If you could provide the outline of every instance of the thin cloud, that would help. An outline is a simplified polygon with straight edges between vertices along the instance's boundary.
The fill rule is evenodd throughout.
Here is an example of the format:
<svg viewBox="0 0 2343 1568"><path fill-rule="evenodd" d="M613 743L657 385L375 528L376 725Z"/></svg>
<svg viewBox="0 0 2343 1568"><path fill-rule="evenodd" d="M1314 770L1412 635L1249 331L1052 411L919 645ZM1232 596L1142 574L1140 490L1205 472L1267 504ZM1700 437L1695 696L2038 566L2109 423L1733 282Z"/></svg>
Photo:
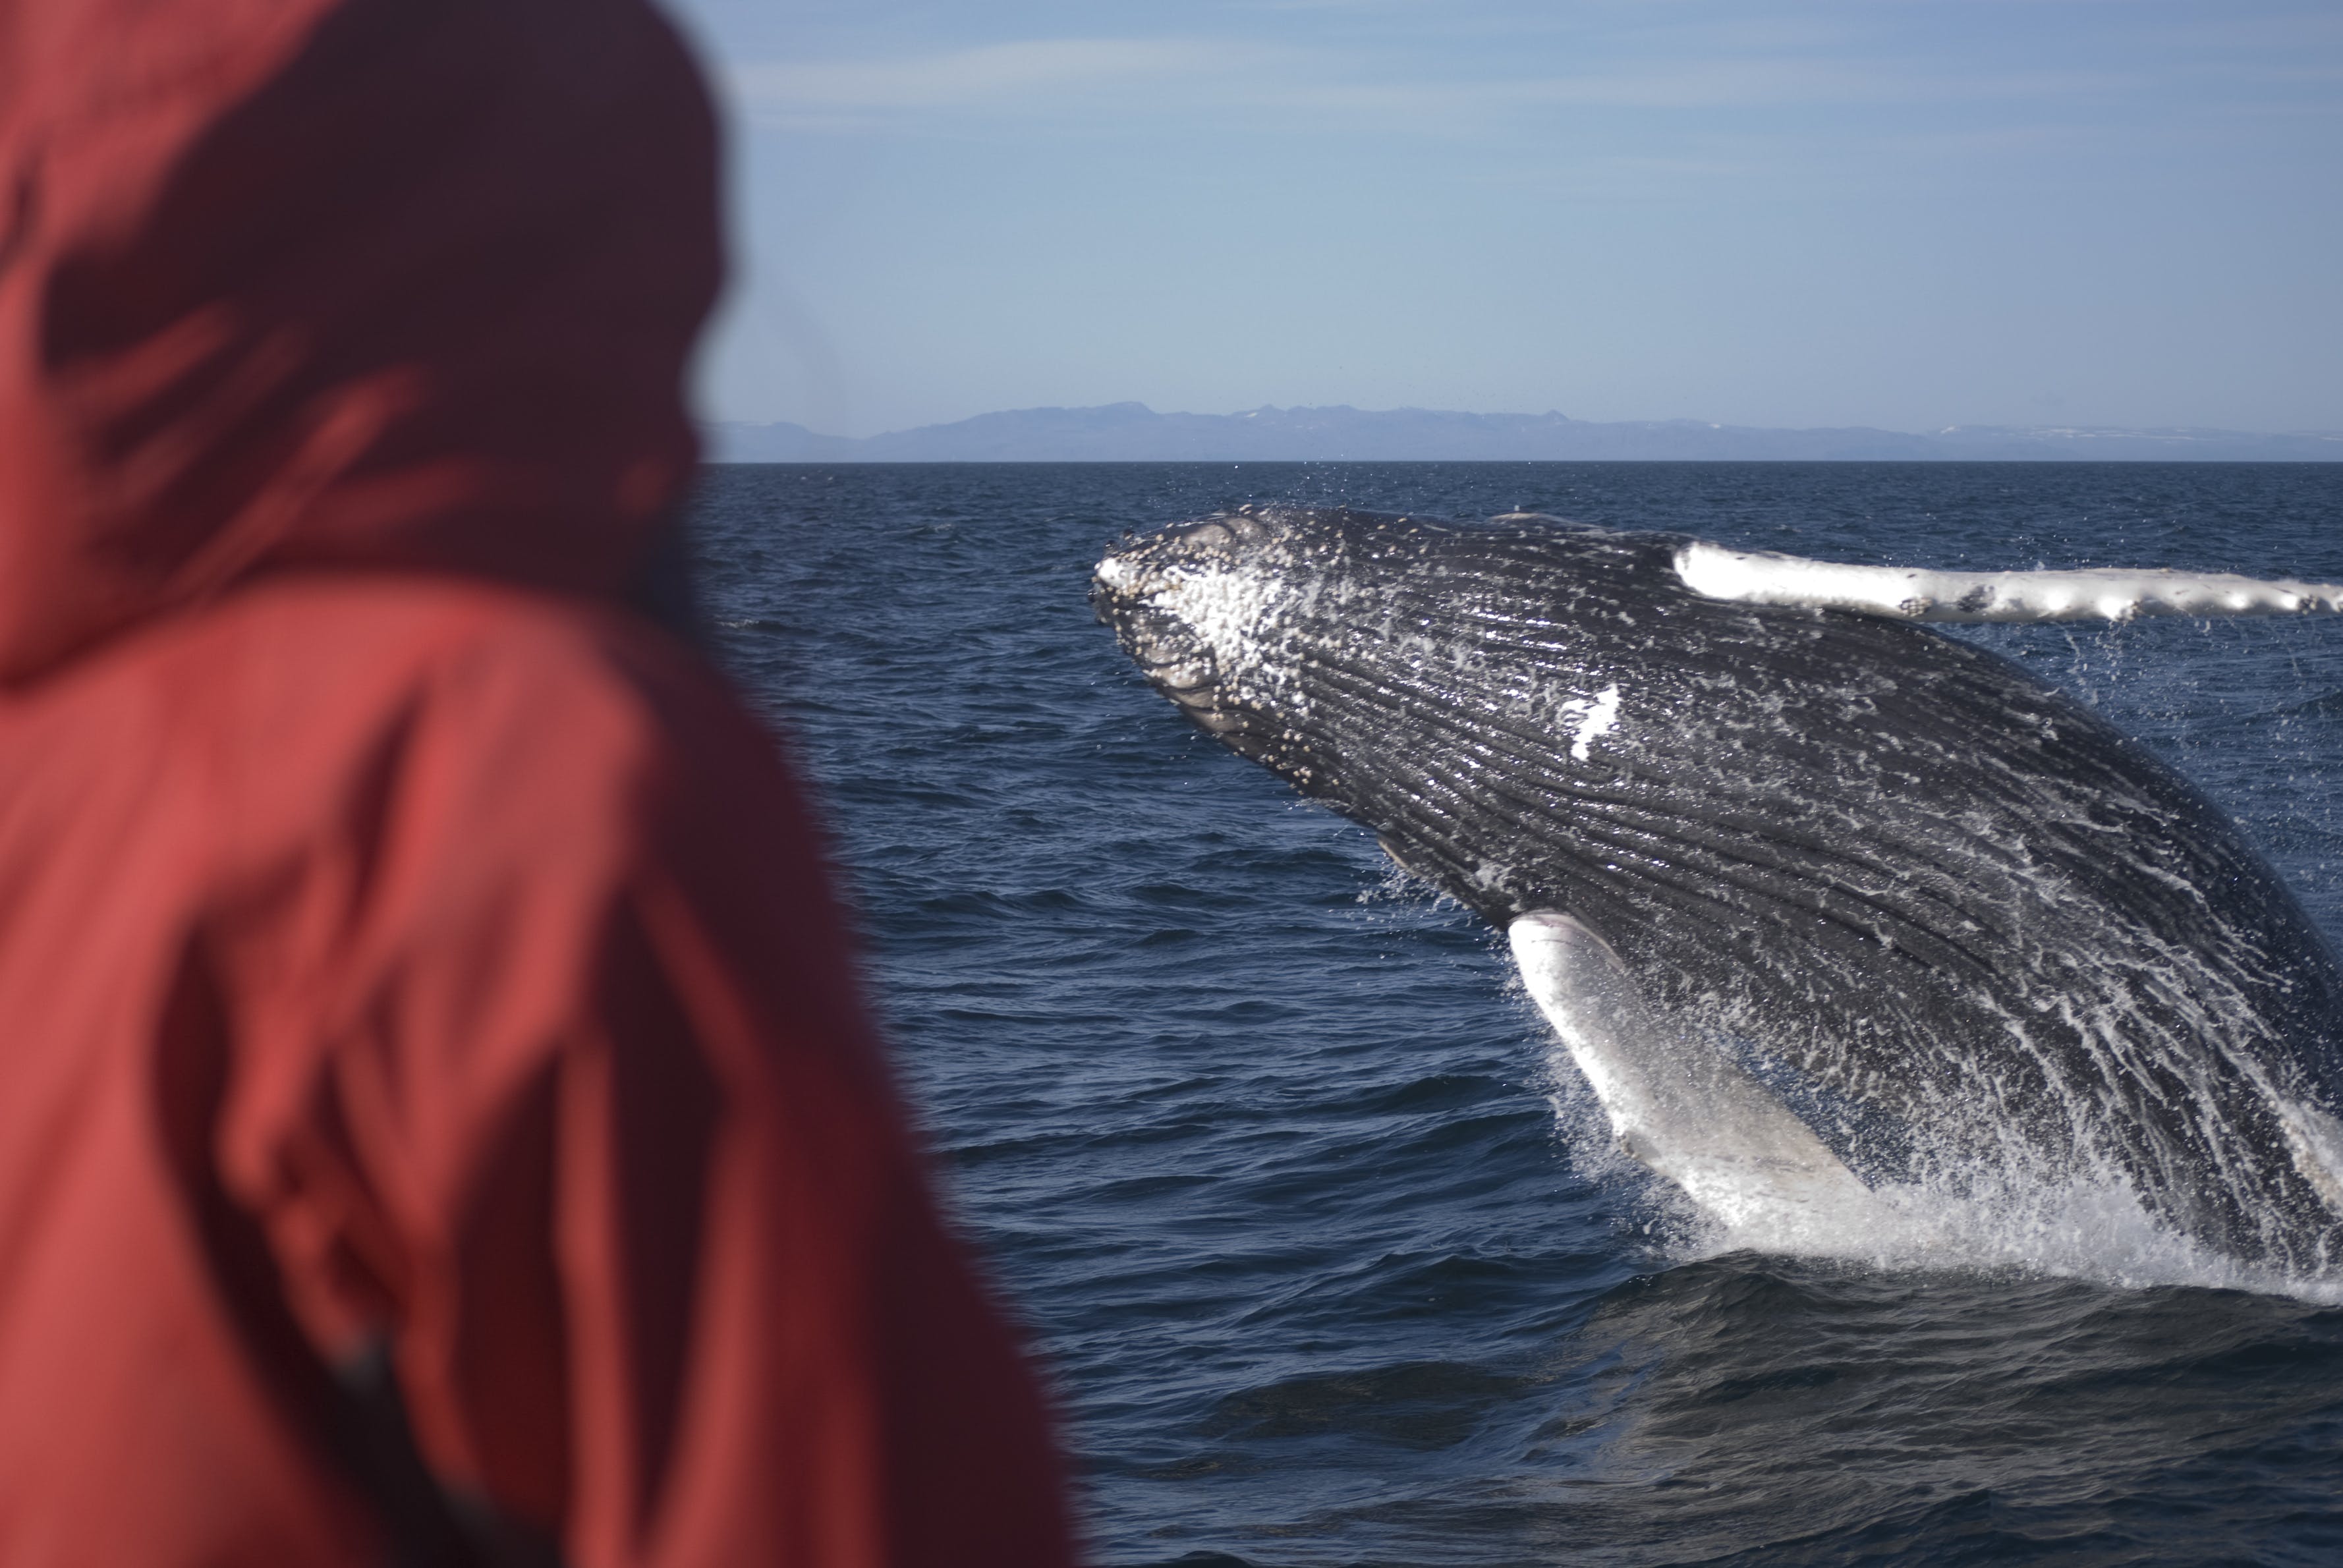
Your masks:
<svg viewBox="0 0 2343 1568"><path fill-rule="evenodd" d="M1213 75L1258 60L1263 52L1253 46L1185 38L1123 39L1066 38L1020 41L900 58L739 65L729 73L735 89L752 107L764 112L933 110L1030 104L1036 96Z"/></svg>
<svg viewBox="0 0 2343 1568"><path fill-rule="evenodd" d="M1513 131L1523 112L1591 110L1696 115L2028 102L2063 106L2135 95L2157 86L2152 76L2114 71L1960 69L1943 61L1786 52L1656 60L1638 51L1564 72L1507 75L1443 71L1391 50L1304 50L1221 37L1031 39L910 55L735 65L728 81L738 106L759 124L800 128L870 131L917 129L931 116L1023 123L1073 115L1093 123L1140 122L1163 114L1237 113L1252 131L1355 131L1449 138Z"/></svg>
<svg viewBox="0 0 2343 1568"><path fill-rule="evenodd" d="M1523 111L1589 109L1713 117L1720 114L2028 101L2061 106L2140 91L2148 81L2111 73L2041 73L1961 77L1930 73L1901 62L1765 59L1705 62L1667 68L1624 68L1564 75L1478 80L1323 81L1282 84L1270 102L1320 116L1370 117L1383 129L1411 126L1423 133L1453 135L1518 124Z"/></svg>
<svg viewBox="0 0 2343 1568"><path fill-rule="evenodd" d="M1534 100L1598 106L1666 109L1697 109L1867 105L1921 101L1953 102L2009 98L2066 99L2137 85L2134 80L2111 74L2035 73L2018 75L1965 77L1922 72L1897 62L1755 59L1704 62L1670 69L1595 74L1519 84L1519 95Z"/></svg>

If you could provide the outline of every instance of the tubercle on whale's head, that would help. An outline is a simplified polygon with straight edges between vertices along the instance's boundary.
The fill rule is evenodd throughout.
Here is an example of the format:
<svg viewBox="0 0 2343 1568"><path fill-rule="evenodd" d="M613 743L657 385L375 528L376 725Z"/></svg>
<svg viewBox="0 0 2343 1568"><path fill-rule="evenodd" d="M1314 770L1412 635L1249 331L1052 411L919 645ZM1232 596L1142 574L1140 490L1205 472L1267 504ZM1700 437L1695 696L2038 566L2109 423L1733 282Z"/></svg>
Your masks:
<svg viewBox="0 0 2343 1568"><path fill-rule="evenodd" d="M1242 753L1259 756L1266 748L1264 716L1243 699L1240 681L1232 678L1277 590L1281 548L1289 532L1288 518L1277 509L1246 506L1117 545L1093 571L1091 604L1150 682L1202 727Z"/></svg>

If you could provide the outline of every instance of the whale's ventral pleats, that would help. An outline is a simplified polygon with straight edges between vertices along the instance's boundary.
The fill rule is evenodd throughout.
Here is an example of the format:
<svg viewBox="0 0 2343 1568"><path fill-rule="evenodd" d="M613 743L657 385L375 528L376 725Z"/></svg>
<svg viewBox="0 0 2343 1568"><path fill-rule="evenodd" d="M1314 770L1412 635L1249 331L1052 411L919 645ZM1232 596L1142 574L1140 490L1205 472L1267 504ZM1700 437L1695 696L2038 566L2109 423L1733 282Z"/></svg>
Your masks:
<svg viewBox="0 0 2343 1568"><path fill-rule="evenodd" d="M2018 1203L2031 1191L2107 1190L2193 1243L2286 1275L2341 1274L2343 973L2291 896L2222 815L2180 776L2082 706L1988 652L1910 623L1913 598L2046 615L2090 586L2040 573L1950 578L1738 555L1672 535L1611 532L1523 513L1476 524L1327 508L1255 507L1218 514L1120 545L1096 568L1093 604L1151 684L1225 744L1374 831L1400 864L1513 935L1524 976L1629 1145L1711 1212L1730 1207L1723 1171L1804 1172L1737 1187L1775 1205L1873 1202L1868 1191L1924 1188ZM2336 590L2138 573L2095 585L2103 604L2192 614L2219 596L2331 608Z"/></svg>

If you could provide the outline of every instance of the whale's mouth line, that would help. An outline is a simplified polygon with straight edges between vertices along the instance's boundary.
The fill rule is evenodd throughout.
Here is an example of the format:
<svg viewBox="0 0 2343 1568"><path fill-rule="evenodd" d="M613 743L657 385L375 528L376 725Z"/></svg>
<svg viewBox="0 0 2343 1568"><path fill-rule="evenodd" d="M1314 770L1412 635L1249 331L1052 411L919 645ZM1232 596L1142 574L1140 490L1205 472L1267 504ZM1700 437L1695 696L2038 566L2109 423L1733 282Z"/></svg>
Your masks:
<svg viewBox="0 0 2343 1568"><path fill-rule="evenodd" d="M1110 574L1105 568L1123 564L1116 557L1101 563L1092 598L1099 618L1113 630L1143 679L1200 728L1232 745L1243 741L1253 726L1226 704L1219 660L1207 637L1177 614L1155 606L1144 592L1129 592L1121 587L1134 576L1127 571Z"/></svg>
<svg viewBox="0 0 2343 1568"><path fill-rule="evenodd" d="M1110 578L1105 568L1121 563L1111 558L1101 565L1091 598L1099 619L1115 631L1125 650L1149 683L1185 706L1210 699L1219 686L1218 662L1209 643L1197 628L1174 612L1158 607L1145 591L1126 591L1120 586L1129 574Z"/></svg>
<svg viewBox="0 0 2343 1568"><path fill-rule="evenodd" d="M1198 659L1168 659L1159 662L1139 661L1142 677L1171 700L1194 713L1218 709L1222 685L1208 654Z"/></svg>

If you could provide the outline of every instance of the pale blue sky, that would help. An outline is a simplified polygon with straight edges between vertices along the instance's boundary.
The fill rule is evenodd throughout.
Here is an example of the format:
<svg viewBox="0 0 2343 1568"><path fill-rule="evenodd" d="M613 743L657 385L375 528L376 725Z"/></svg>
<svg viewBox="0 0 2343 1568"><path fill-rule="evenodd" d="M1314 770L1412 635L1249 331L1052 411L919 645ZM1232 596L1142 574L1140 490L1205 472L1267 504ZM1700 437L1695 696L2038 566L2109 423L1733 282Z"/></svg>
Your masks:
<svg viewBox="0 0 2343 1568"><path fill-rule="evenodd" d="M2335 0L1909 0L1795 4L1700 0L1114 0L909 4L895 0L676 0L719 78L733 120L736 284L701 378L706 415L861 435L1011 407L1141 400L1162 411L1337 403L1773 425L2187 424L2262 430L2343 429L2343 5Z"/></svg>

